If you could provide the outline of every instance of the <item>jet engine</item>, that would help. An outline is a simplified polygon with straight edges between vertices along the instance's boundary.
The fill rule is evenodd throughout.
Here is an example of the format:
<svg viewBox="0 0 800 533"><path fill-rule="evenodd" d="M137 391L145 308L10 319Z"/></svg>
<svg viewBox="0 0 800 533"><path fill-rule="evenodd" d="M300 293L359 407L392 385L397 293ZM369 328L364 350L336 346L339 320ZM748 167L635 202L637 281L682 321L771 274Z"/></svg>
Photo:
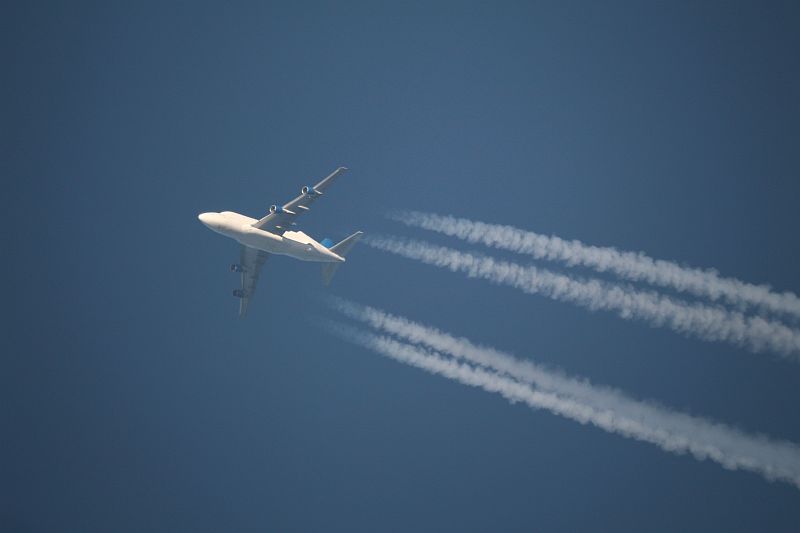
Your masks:
<svg viewBox="0 0 800 533"><path fill-rule="evenodd" d="M318 192L312 187L308 186L304 186L301 190L301 194L306 195L312 194L316 194Z"/></svg>
<svg viewBox="0 0 800 533"><path fill-rule="evenodd" d="M245 296L245 294L243 290L241 289L234 289L232 292L233 296L237 297L238 298L244 298Z"/></svg>
<svg viewBox="0 0 800 533"><path fill-rule="evenodd" d="M272 204L269 209L270 213L280 213L284 211L282 207Z"/></svg>
<svg viewBox="0 0 800 533"><path fill-rule="evenodd" d="M242 265L236 264L235 263L230 265L230 271L240 273L245 271L244 267L240 266Z"/></svg>

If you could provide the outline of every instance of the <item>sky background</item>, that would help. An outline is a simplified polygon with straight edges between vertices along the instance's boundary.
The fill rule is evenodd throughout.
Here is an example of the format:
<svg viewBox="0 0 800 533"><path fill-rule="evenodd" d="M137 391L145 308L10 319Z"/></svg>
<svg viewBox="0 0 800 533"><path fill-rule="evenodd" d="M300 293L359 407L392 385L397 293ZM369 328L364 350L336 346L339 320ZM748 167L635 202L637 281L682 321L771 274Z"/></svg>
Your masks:
<svg viewBox="0 0 800 533"><path fill-rule="evenodd" d="M266 265L246 320L239 320L229 264L238 259L238 244L209 231L195 218L199 212L231 210L258 217L343 164L351 169L300 224L315 237L341 238L356 229L458 243L385 220L387 209L408 208L485 220L717 269L725 275L800 293L800 181L800 12L794 2L563 2L115 3L20 2L2 7L2 124L4 328L1 338L0 529L12 531L564 531L608 529L618 531L794 531L800 519L800 490L747 472L734 472L537 411L386 359L329 335L314 324L333 313L319 306L319 266L278 256ZM358 246L328 292L378 307L664 405L778 438L800 443L800 366L778 357L685 338L671 332L475 280Z"/></svg>

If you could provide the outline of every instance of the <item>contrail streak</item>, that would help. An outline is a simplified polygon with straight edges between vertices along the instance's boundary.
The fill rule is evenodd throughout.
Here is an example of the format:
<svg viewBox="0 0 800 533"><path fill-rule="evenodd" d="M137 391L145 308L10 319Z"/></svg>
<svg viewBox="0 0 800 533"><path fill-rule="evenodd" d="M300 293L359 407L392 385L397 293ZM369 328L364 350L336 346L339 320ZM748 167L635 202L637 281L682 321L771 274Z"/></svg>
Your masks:
<svg viewBox="0 0 800 533"><path fill-rule="evenodd" d="M542 409L583 424L591 424L606 431L653 444L666 451L677 454L689 453L699 460L709 459L731 470L741 469L758 473L770 480L782 480L800 488L800 449L792 443L771 440L765 437L748 435L724 425L633 400L612 389L599 389L586 382L547 372L529 363L525 363L494 350L489 350L488 357L494 360L499 354L504 361L495 361L500 367L507 363L534 368L541 376L534 378L499 373L468 362L445 356L436 351L396 340L387 336L369 333L343 324L328 323L331 332L347 340L399 361L471 386L500 394L512 402L522 402L535 409ZM565 382L570 385L564 387L558 384ZM467 359L462 352L459 357Z"/></svg>
<svg viewBox="0 0 800 533"><path fill-rule="evenodd" d="M639 291L629 286L614 284L593 279L583 280L541 269L468 253L419 241L386 237L372 237L364 241L371 247L477 278L485 279L493 283L510 286L531 294L540 294L555 300L570 302L592 310L616 311L623 319L638 319L655 326L664 326L680 333L709 341L722 341L745 347L755 352L770 350L797 359L800 354L800 332L781 323L720 308L686 302L650 291Z"/></svg>
<svg viewBox="0 0 800 533"><path fill-rule="evenodd" d="M416 227L459 238L468 242L530 255L536 258L562 262L569 266L584 266L600 272L608 272L632 281L645 282L744 308L750 306L766 311L788 314L796 318L800 317L800 297L791 292L776 293L769 286L751 284L736 279L721 277L717 271L682 266L674 262L652 258L640 252L621 251L615 248L588 245L576 240L568 241L555 236L548 236L505 225L486 223L467 219L413 211L400 211L387 214L389 218L412 227Z"/></svg>
<svg viewBox="0 0 800 533"><path fill-rule="evenodd" d="M540 388L595 401L603 400L604 405L610 406L617 399L618 393L612 389L590 385L589 380L570 378L557 371L538 366L528 361L523 361L492 348L477 345L462 337L455 337L441 331L377 309L359 304L337 297L326 297L327 304L344 315L367 324L373 328L394 335L414 344L423 344L435 350L496 371L501 374L535 385ZM586 398L585 391L591 391L591 398Z"/></svg>

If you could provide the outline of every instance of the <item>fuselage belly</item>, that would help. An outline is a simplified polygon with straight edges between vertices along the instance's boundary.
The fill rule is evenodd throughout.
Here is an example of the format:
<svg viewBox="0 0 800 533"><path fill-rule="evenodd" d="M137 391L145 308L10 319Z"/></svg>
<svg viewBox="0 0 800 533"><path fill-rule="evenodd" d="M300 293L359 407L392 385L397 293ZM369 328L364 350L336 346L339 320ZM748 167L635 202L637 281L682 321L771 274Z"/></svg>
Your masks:
<svg viewBox="0 0 800 533"><path fill-rule="evenodd" d="M321 244L302 232L286 232L283 236L255 228L251 225L255 220L240 214L231 212L203 213L198 217L206 226L216 232L234 239L243 245L247 246L273 254L288 256L302 261L319 262L344 262L344 258L326 248Z"/></svg>

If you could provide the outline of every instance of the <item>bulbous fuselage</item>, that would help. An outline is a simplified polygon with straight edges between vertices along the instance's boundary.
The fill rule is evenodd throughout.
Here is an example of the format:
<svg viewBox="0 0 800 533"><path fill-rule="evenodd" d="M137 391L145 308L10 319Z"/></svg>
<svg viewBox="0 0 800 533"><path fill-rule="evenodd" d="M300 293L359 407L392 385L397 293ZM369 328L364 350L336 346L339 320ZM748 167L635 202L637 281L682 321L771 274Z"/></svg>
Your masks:
<svg viewBox="0 0 800 533"><path fill-rule="evenodd" d="M211 230L236 240L244 245L273 254L289 256L302 261L321 262L345 262L344 258L333 252L303 232L295 231L288 231L281 235L276 234L253 227L255 219L234 212L227 211L219 213L211 212L199 214L198 219Z"/></svg>

